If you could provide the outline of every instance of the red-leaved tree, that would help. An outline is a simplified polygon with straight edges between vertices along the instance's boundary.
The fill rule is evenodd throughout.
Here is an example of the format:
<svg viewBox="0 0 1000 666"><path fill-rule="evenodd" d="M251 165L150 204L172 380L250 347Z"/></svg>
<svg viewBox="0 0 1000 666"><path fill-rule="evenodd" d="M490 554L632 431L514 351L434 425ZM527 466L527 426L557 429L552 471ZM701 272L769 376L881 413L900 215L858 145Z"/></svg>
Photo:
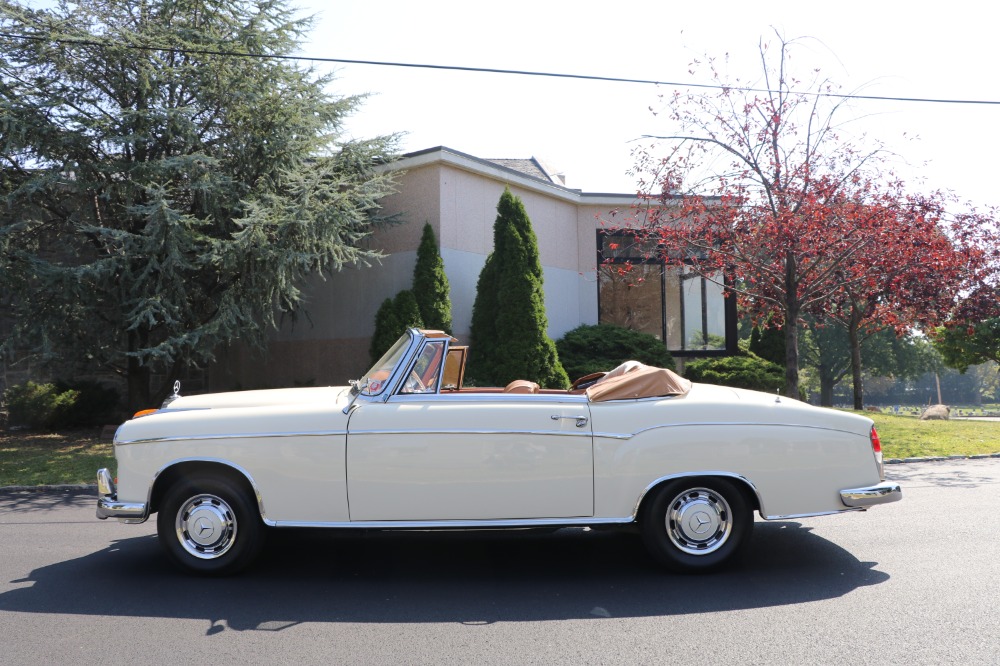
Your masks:
<svg viewBox="0 0 1000 666"><path fill-rule="evenodd" d="M961 241L966 225L950 216L942 205L943 197L910 197L898 192L879 201L868 201L848 213L864 221L863 232L871 235L869 251L843 263L840 286L825 301L814 303L812 310L819 318L836 322L847 331L850 348L854 409L864 408L861 359L861 345L869 336L891 327L899 336L914 328L928 332L947 318L972 268L979 258L978 247L964 245Z"/></svg>
<svg viewBox="0 0 1000 666"><path fill-rule="evenodd" d="M799 396L798 325L804 313L849 313L855 332L889 325L899 329L934 319L956 293L963 265L943 215L944 203L939 196L915 199L886 167L882 145L870 140L854 143L839 137L836 129L844 102L830 82L818 79L803 83L789 74L791 43L778 37L774 54L768 44L761 44L762 82L756 85L726 84L711 60L708 65L720 86L718 93L676 92L664 102L675 133L654 138L659 142L637 151L635 173L648 203L628 225L653 239L665 259L720 283L727 276L726 290L754 320L769 319L784 329L786 354L786 395Z"/></svg>

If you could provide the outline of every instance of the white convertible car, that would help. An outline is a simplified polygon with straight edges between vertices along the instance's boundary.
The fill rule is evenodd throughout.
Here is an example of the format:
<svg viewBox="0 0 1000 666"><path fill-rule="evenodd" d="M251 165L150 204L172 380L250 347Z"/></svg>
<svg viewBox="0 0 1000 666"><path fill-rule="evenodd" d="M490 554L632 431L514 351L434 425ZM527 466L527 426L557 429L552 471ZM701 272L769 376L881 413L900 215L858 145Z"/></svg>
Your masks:
<svg viewBox="0 0 1000 666"><path fill-rule="evenodd" d="M158 535L171 560L188 571L229 574L248 566L260 550L267 528L296 527L399 530L637 526L652 556L670 569L709 572L733 560L748 545L756 510L765 521L866 509L902 498L898 484L884 482L880 441L870 419L763 393L691 383L670 371L630 362L605 374L580 379L571 390L546 390L522 380L503 388L462 387L467 348L442 332L410 329L365 376L348 387L283 389L179 397L178 390L161 408L123 423L115 435L117 479L106 469L98 470L98 517L139 524L156 512Z"/></svg>

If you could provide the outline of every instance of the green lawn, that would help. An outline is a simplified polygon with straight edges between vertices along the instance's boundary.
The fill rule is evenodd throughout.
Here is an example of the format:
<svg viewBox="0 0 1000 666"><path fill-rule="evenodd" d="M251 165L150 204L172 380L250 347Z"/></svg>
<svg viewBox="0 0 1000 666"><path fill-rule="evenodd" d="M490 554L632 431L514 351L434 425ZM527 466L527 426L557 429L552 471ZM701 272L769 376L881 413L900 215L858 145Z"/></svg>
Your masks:
<svg viewBox="0 0 1000 666"><path fill-rule="evenodd" d="M100 439L98 430L87 430L57 433L28 433L22 432L0 433L0 486L95 483L96 471L102 467L115 468L112 442Z"/></svg>
<svg viewBox="0 0 1000 666"><path fill-rule="evenodd" d="M933 457L955 455L971 455L1000 453L1000 422L968 420L922 421L912 416L898 416L866 412L863 414L873 419L880 437L885 458Z"/></svg>
<svg viewBox="0 0 1000 666"><path fill-rule="evenodd" d="M101 467L115 468L111 441L100 439L99 432L90 430L55 433L30 433L20 432L0 434L0 486L95 483L95 471ZM912 416L896 416L871 412L863 413L875 421L886 459L1000 453L1000 422L954 420L944 421L920 421Z"/></svg>

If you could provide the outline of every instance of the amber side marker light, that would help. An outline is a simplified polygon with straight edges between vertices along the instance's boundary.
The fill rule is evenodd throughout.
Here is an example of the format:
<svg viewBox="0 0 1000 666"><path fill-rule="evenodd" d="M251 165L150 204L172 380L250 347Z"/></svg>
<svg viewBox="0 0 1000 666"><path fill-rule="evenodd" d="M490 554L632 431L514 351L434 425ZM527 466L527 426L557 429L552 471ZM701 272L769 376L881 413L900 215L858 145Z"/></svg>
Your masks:
<svg viewBox="0 0 1000 666"><path fill-rule="evenodd" d="M135 413L132 418L134 419L149 415L155 413L160 410L156 409L145 409L147 410L142 410Z"/></svg>

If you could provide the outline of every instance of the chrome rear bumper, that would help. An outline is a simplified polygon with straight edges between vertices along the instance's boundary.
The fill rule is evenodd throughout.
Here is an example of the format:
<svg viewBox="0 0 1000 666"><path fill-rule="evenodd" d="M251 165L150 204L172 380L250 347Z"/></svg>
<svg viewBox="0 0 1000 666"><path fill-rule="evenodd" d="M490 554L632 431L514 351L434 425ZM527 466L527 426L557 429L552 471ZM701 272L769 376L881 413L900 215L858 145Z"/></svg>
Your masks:
<svg viewBox="0 0 1000 666"><path fill-rule="evenodd" d="M114 482L108 469L102 468L97 471L98 499L96 514L98 519L116 518L125 523L134 524L145 522L148 517L147 505L143 503L137 503L119 502Z"/></svg>
<svg viewBox="0 0 1000 666"><path fill-rule="evenodd" d="M846 506L856 508L866 508L870 506L898 501L902 498L902 491L898 484L890 482L883 482L874 486L861 488L848 489L840 491L841 499Z"/></svg>

